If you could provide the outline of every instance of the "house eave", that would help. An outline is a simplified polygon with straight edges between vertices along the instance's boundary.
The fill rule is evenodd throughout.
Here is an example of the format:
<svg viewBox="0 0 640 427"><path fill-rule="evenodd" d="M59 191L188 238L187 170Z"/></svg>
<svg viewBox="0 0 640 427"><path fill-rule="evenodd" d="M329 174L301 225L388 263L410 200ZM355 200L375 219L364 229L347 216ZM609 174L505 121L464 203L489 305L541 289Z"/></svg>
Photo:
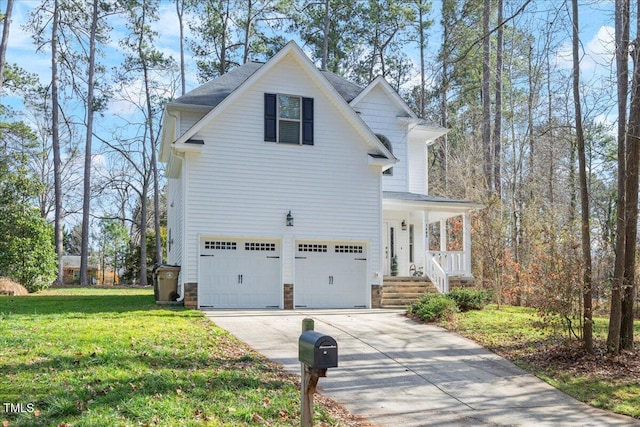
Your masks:
<svg viewBox="0 0 640 427"><path fill-rule="evenodd" d="M174 102L170 102L166 104L166 108L171 109L183 111L203 112L207 112L212 110L213 106L182 103Z"/></svg>
<svg viewBox="0 0 640 427"><path fill-rule="evenodd" d="M437 139L449 132L449 129L445 128L434 123L427 122L423 119L403 117L398 117L399 121L408 125L409 132L408 136L411 143L425 143L429 145L433 144Z"/></svg>
<svg viewBox="0 0 640 427"><path fill-rule="evenodd" d="M453 216L483 209L484 205L471 201L441 198L437 197L405 192L383 192L383 210L397 210L424 211L432 213L440 213L449 216Z"/></svg>
<svg viewBox="0 0 640 427"><path fill-rule="evenodd" d="M199 154L202 150L205 144L203 140L195 140L191 139L184 142L175 142L172 147L172 151L176 153L192 153Z"/></svg>
<svg viewBox="0 0 640 427"><path fill-rule="evenodd" d="M396 157L392 159L378 155L372 154L368 154L368 164L371 166L378 166L382 167L382 172L392 167L399 161Z"/></svg>

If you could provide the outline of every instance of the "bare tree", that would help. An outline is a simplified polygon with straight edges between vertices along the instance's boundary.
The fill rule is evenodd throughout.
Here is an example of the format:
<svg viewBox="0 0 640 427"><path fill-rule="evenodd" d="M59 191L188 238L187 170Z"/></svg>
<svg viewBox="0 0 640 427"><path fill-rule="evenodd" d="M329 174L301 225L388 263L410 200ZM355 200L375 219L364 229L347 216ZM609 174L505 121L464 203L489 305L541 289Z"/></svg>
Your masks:
<svg viewBox="0 0 640 427"><path fill-rule="evenodd" d="M502 25L499 25L496 35L496 69L495 92L495 106L493 148L493 175L494 189L497 196L501 197L501 167L502 161L501 157L502 135L502 112L503 90L502 86L503 64L503 47L504 43L503 36L504 30ZM498 0L497 5L498 18L497 18L499 24L503 21L503 0Z"/></svg>
<svg viewBox="0 0 640 427"><path fill-rule="evenodd" d="M330 0L325 0L324 22L323 29L323 43L322 48L321 67L322 71L327 69L328 56L329 36L331 17L330 13L331 9Z"/></svg>
<svg viewBox="0 0 640 427"><path fill-rule="evenodd" d="M179 23L180 54L180 64L181 86L181 95L184 95L186 92L186 85L185 64L184 41L184 24L183 20L185 8L185 4L186 0L175 0L176 7L176 11Z"/></svg>
<svg viewBox="0 0 640 427"><path fill-rule="evenodd" d="M90 212L91 198L91 177L92 155L93 126L94 112L95 69L96 63L96 38L98 26L98 18L99 0L93 0L92 4L91 21L89 39L88 73L87 86L86 115L86 131L85 148L84 171L83 202L82 233L82 238L80 270L80 284L85 285L89 283L88 271L89 255Z"/></svg>
<svg viewBox="0 0 640 427"><path fill-rule="evenodd" d="M431 1L427 0L414 0L414 7L417 13L414 26L417 33L417 43L420 54L420 83L418 109L418 113L421 118L425 118L426 100L426 73L425 54L427 47L427 31L431 26L431 22L428 18L428 15L431 9Z"/></svg>
<svg viewBox="0 0 640 427"><path fill-rule="evenodd" d="M144 119L140 139L141 153L140 160L144 163L136 168L140 170L142 186L140 194L140 230L141 236L140 285L147 285L147 265L146 242L147 228L146 221L148 209L148 194L151 186L154 209L155 253L154 259L156 264L162 263L162 246L160 233L159 180L157 161L157 130L163 97L157 89L158 82L156 73L171 75L175 67L174 60L166 57L153 46L157 33L151 29L151 23L157 19L158 5L157 0L126 0L127 10L127 27L131 34L120 43L127 51L125 62L119 75L119 79L122 84L137 82L142 86L142 97L134 103Z"/></svg>
<svg viewBox="0 0 640 427"><path fill-rule="evenodd" d="M60 6L58 0L54 0L53 19L51 29L51 75L52 115L52 145L54 168L54 181L55 215L54 217L55 249L58 261L57 280L58 284L63 282L63 277L62 258L64 249L63 244L62 212L63 208L62 203L61 164L60 148L59 115L60 108L59 103L58 78L58 36L60 12Z"/></svg>
<svg viewBox="0 0 640 427"><path fill-rule="evenodd" d="M579 25L578 14L578 0L572 0L573 35L572 39L573 75L573 95L574 103L576 136L578 152L580 196L581 204L581 237L583 272L583 314L584 318L583 327L583 341L585 349L588 353L593 353L592 320L592 271L591 248L589 197L587 183L587 173L585 147L584 135L582 121L582 113L580 91Z"/></svg>
<svg viewBox="0 0 640 427"><path fill-rule="evenodd" d="M491 57L490 23L491 9L491 0L484 0L484 6L482 20L483 39L482 40L483 53L482 60L482 88L481 92L482 104L482 143L484 158L484 175L486 182L487 195L492 195L494 189L492 176L493 174L493 164L491 144L491 102L490 91L491 73L490 69Z"/></svg>
<svg viewBox="0 0 640 427"><path fill-rule="evenodd" d="M624 285L622 292L620 343L620 348L624 350L632 350L634 338L634 305L636 290L636 255L638 216L638 200L640 161L640 33L636 37L629 47L634 66L631 84L631 100L626 141L626 207L625 219L626 223L625 232L625 262ZM640 29L640 17L636 15L637 30ZM640 2L637 2L637 12L640 11Z"/></svg>
<svg viewBox="0 0 640 427"><path fill-rule="evenodd" d="M612 282L610 315L607 342L607 351L616 354L620 351L620 341L622 306L622 296L625 276L626 214L626 123L627 106L628 74L629 23L630 9L628 0L615 0L615 25L618 110L618 173L617 184L618 192L616 230L617 239L615 251L614 276Z"/></svg>

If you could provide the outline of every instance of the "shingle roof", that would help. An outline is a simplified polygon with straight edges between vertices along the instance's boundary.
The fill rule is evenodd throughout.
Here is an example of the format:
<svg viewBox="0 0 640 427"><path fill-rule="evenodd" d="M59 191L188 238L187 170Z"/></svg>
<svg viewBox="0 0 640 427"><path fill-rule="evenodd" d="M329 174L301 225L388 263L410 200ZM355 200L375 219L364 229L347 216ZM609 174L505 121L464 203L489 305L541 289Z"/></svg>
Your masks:
<svg viewBox="0 0 640 427"><path fill-rule="evenodd" d="M252 62L248 62L198 87L173 101L174 103L214 107L220 103L258 70L262 67L263 63ZM347 103L355 98L363 89L356 85L337 75L327 71L321 71L322 74L344 99Z"/></svg>
<svg viewBox="0 0 640 427"><path fill-rule="evenodd" d="M252 75L263 65L262 63L248 62L190 91L184 95L174 100L175 103L197 105L215 107Z"/></svg>
<svg viewBox="0 0 640 427"><path fill-rule="evenodd" d="M340 76L328 71L321 71L321 72L344 99L349 103L364 89L359 86L347 80Z"/></svg>

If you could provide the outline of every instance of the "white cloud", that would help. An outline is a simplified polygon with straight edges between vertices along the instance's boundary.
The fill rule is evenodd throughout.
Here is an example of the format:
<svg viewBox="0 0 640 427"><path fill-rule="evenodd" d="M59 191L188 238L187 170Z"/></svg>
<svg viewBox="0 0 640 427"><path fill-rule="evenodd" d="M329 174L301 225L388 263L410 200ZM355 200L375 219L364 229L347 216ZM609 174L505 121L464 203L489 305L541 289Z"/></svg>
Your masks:
<svg viewBox="0 0 640 427"><path fill-rule="evenodd" d="M581 59L580 68L582 73L596 73L604 69L608 70L614 62L615 48L615 35L614 28L610 26L601 26L595 35L581 47ZM556 65L563 69L572 69L572 47L571 42L566 42L559 50L556 55Z"/></svg>
<svg viewBox="0 0 640 427"><path fill-rule="evenodd" d="M590 58L587 61L594 65L609 66L614 62L615 54L615 29L610 26L601 26L597 33L585 46L585 54L586 58Z"/></svg>
<svg viewBox="0 0 640 427"><path fill-rule="evenodd" d="M7 49L7 63L14 63L23 68L27 71L35 74L44 82L50 80L51 74L49 49L46 46L40 53L36 52L36 47L30 32L22 27L28 22L33 3L29 2L16 2L13 10L10 29L9 42Z"/></svg>

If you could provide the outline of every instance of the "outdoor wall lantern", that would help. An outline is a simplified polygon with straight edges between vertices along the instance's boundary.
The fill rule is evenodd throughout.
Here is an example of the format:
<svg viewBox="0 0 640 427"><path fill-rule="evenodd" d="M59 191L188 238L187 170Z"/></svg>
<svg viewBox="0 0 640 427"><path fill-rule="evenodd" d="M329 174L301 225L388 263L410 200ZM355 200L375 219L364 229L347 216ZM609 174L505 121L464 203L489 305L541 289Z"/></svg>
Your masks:
<svg viewBox="0 0 640 427"><path fill-rule="evenodd" d="M405 220L403 220L401 224L401 227L403 231L406 231L407 229L407 225Z"/></svg>
<svg viewBox="0 0 640 427"><path fill-rule="evenodd" d="M291 213L291 211L289 211L286 217L286 226L288 227L292 227L294 219Z"/></svg>

